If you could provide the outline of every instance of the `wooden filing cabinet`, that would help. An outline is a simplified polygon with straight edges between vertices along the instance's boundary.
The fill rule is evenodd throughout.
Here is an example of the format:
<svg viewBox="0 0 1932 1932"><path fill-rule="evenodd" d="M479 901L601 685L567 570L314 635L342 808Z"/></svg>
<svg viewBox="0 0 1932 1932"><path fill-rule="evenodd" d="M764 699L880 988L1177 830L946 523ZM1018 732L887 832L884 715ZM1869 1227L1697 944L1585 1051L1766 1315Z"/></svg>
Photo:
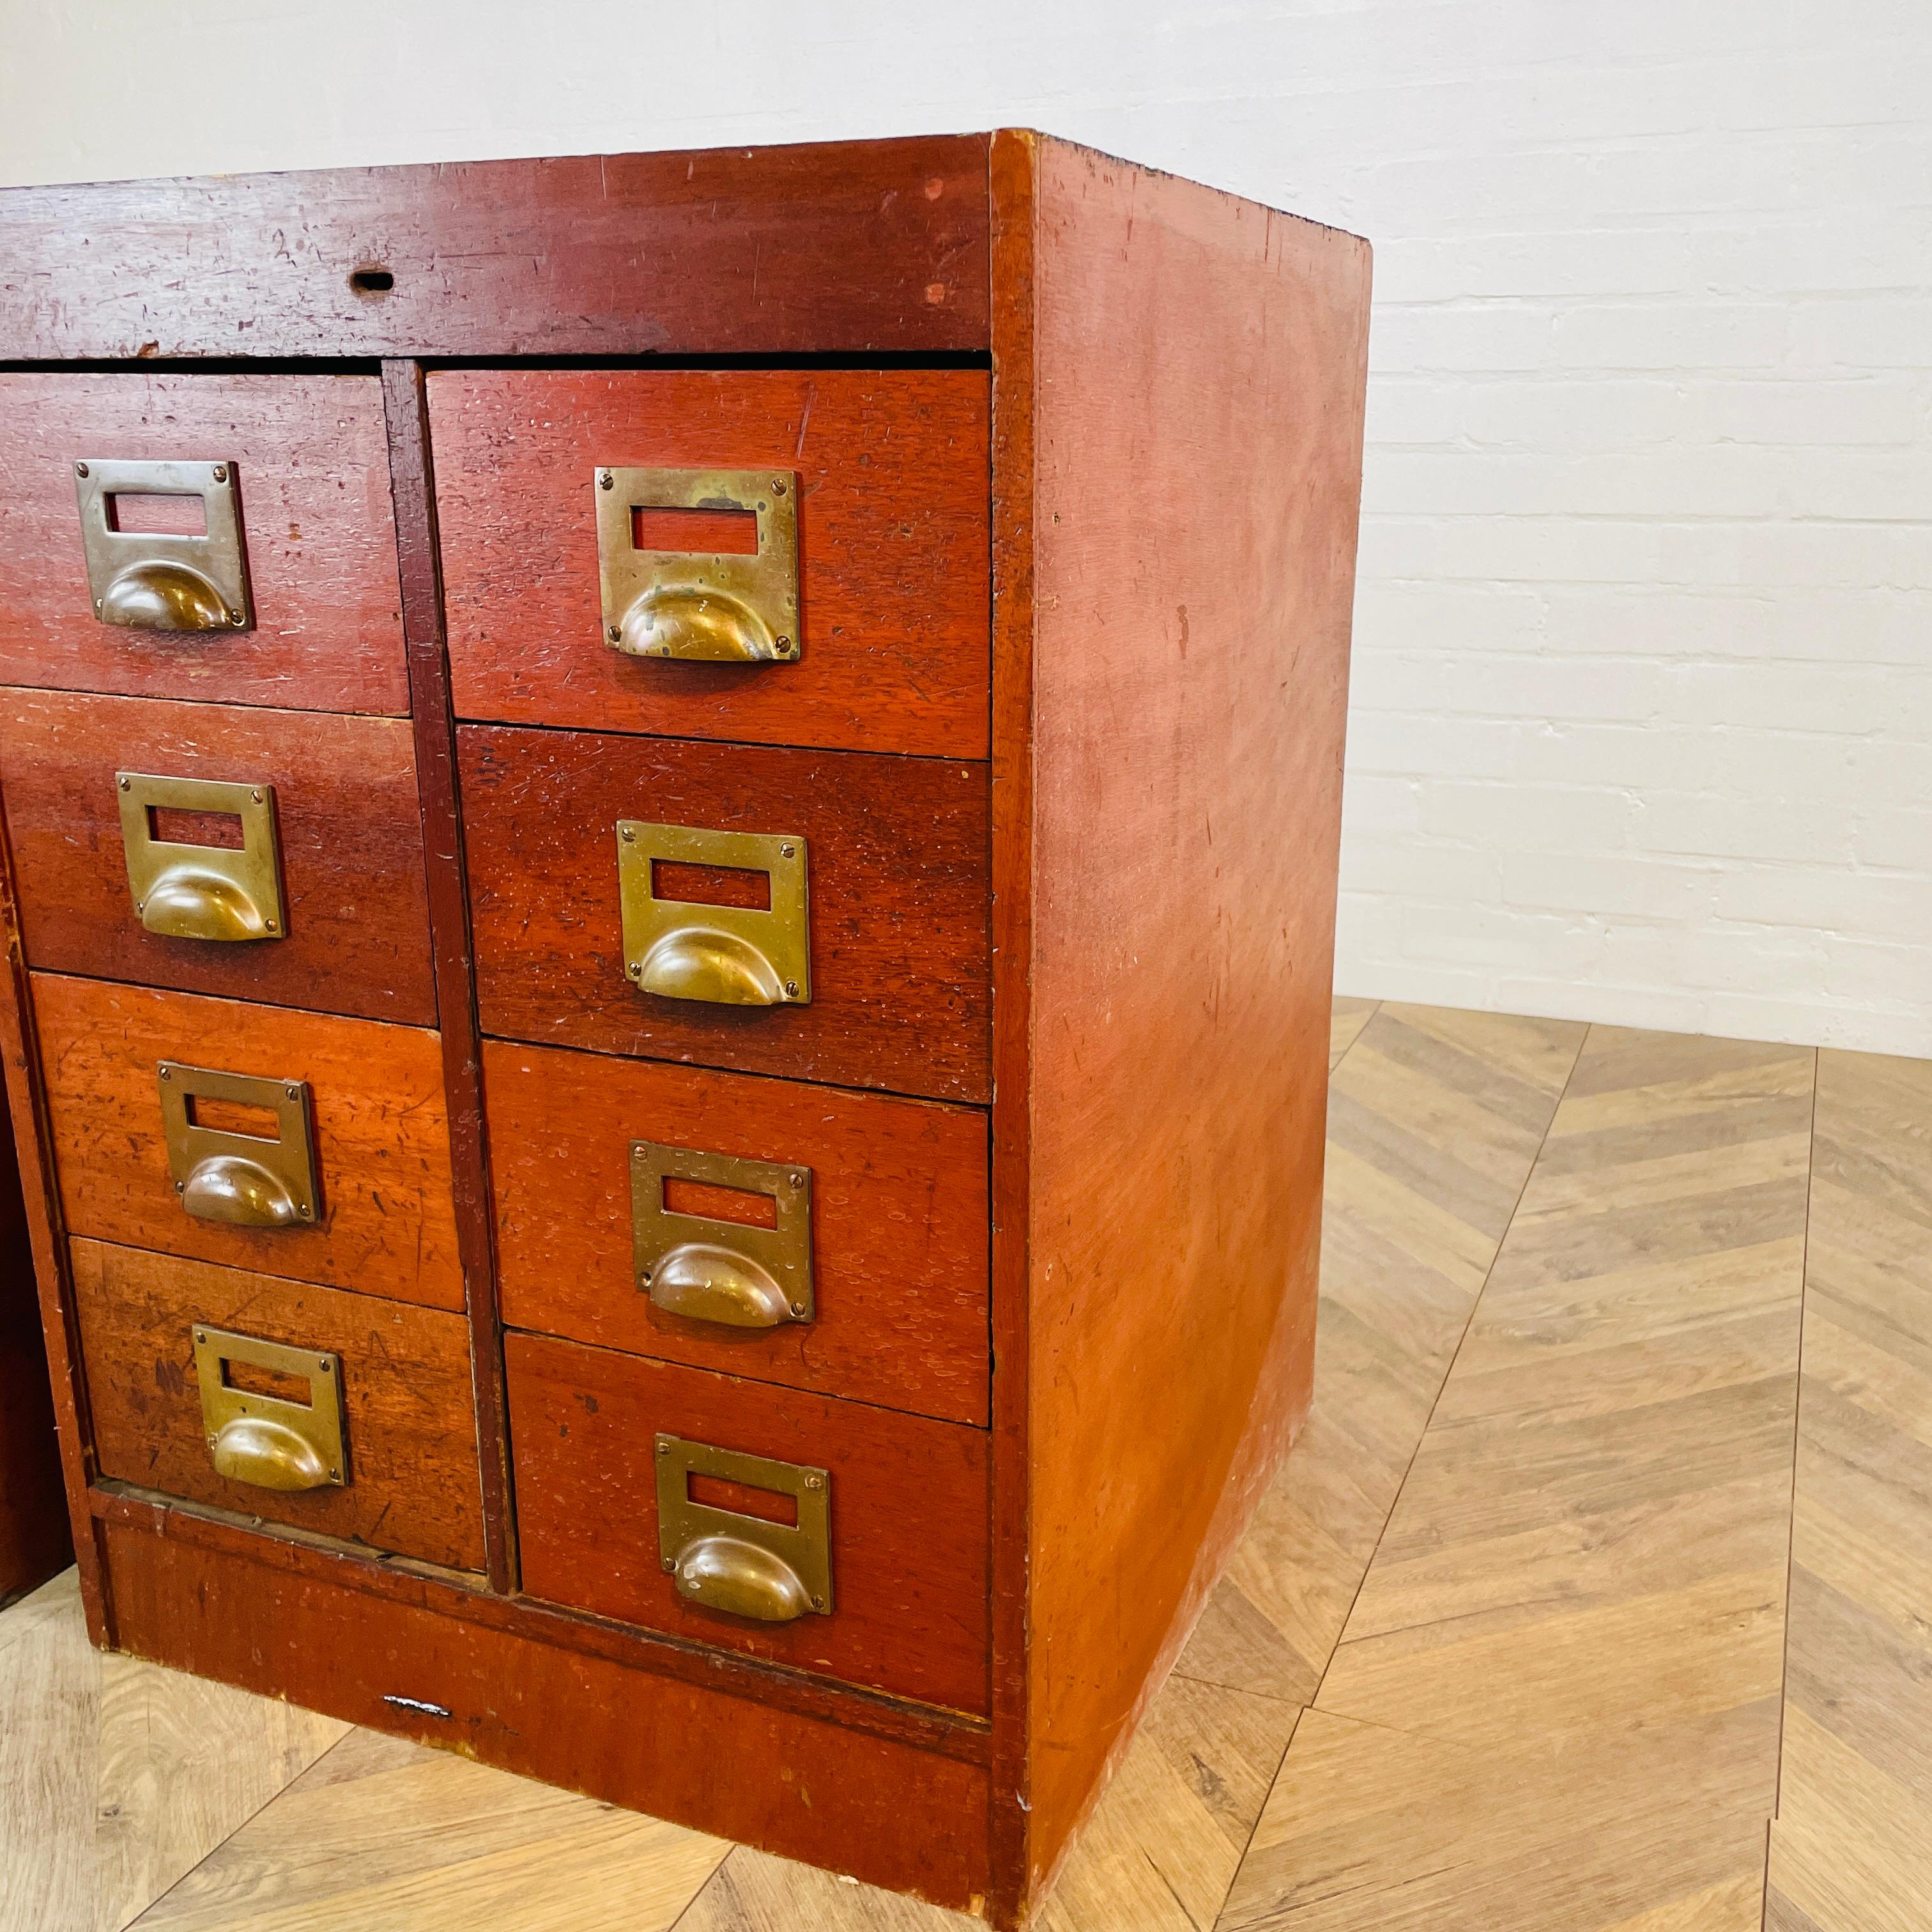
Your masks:
<svg viewBox="0 0 1932 1932"><path fill-rule="evenodd" d="M997 136L0 192L0 780L9 970L1 1024L85 1596L94 1639L1018 1925L1031 1913L1310 1402L1335 864L1361 434L1368 250L1355 238L1041 136Z"/></svg>

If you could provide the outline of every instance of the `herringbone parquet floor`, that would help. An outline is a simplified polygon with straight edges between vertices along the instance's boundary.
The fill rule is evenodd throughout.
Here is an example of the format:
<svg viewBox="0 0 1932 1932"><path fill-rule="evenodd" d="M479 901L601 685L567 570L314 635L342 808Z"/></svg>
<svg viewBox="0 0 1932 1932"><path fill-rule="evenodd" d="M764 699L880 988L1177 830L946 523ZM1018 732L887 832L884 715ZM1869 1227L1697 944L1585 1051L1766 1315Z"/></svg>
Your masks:
<svg viewBox="0 0 1932 1932"><path fill-rule="evenodd" d="M1317 1408L1042 1916L1052 1932L1932 1932L1932 1065L1346 1000L1336 1004ZM754 1852L87 1648L68 1581L0 1613L0 1932L121 1932L121 1929L526 1932L929 1932L968 1923Z"/></svg>

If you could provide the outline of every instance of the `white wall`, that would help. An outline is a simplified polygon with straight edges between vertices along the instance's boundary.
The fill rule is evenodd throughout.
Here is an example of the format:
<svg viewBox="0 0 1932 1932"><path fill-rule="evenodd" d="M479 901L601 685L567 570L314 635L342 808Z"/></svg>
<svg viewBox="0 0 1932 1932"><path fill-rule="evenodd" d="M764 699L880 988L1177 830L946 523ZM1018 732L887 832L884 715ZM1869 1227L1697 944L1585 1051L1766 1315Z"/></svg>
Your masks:
<svg viewBox="0 0 1932 1932"><path fill-rule="evenodd" d="M1378 279L1340 983L1360 993L1932 1054L1932 22L1922 0L1001 0L976 8L743 0L732 7L490 0L0 0L0 178L11 182L856 136L1030 122L1360 230L1376 243Z"/></svg>

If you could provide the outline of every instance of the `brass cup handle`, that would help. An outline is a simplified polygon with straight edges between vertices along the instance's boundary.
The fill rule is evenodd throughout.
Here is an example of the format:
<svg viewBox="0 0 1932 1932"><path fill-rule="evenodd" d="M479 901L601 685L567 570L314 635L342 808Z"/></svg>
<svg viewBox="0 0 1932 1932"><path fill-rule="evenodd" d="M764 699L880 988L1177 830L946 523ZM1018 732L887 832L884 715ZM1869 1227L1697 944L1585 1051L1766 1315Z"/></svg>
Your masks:
<svg viewBox="0 0 1932 1932"><path fill-rule="evenodd" d="M97 606L97 616L105 623L127 628L178 633L230 630L244 622L242 612L232 610L222 593L208 578L185 565L158 560L146 560L132 564L117 574L106 587Z"/></svg>
<svg viewBox="0 0 1932 1932"><path fill-rule="evenodd" d="M752 604L719 588L664 582L655 586L626 608L610 641L620 653L637 658L671 658L704 662L774 662L792 656L788 638L782 647L772 629Z"/></svg>
<svg viewBox="0 0 1932 1932"><path fill-rule="evenodd" d="M206 1156L194 1164L179 1190L181 1204L188 1214L206 1220L256 1228L278 1228L296 1225L301 1218L298 1203L284 1179L260 1163L238 1153L216 1153Z"/></svg>
<svg viewBox="0 0 1932 1932"><path fill-rule="evenodd" d="M296 1429L266 1415L238 1414L224 1424L209 1442L209 1453L214 1470L226 1478L270 1490L292 1492L331 1486L332 1475L313 1442Z"/></svg>
<svg viewBox="0 0 1932 1932"><path fill-rule="evenodd" d="M695 1538L680 1549L674 1561L674 1582L681 1598L731 1615L773 1623L794 1621L812 1609L810 1592L793 1566L772 1550L730 1534L714 1532Z"/></svg>
<svg viewBox="0 0 1932 1932"><path fill-rule="evenodd" d="M215 941L256 940L277 936L276 926L243 885L220 872L191 862L164 868L137 902L142 924L146 930L164 936Z"/></svg>
<svg viewBox="0 0 1932 1932"><path fill-rule="evenodd" d="M343 1367L340 1356L196 1324L193 1330L194 1353L206 1444L214 1468L224 1478L271 1490L291 1492L346 1486L349 1479L344 1426ZM234 1364L251 1365L308 1384L308 1402L261 1393L238 1384L230 1372Z"/></svg>
<svg viewBox="0 0 1932 1932"><path fill-rule="evenodd" d="M704 1242L688 1242L671 1249L644 1271L652 1306L668 1314L743 1328L767 1328L794 1319L791 1296L758 1261L728 1246Z"/></svg>
<svg viewBox="0 0 1932 1932"><path fill-rule="evenodd" d="M694 924L664 932L645 952L635 980L640 989L664 997L717 1004L771 1006L789 1003L784 982L775 964L762 949L741 934Z"/></svg>

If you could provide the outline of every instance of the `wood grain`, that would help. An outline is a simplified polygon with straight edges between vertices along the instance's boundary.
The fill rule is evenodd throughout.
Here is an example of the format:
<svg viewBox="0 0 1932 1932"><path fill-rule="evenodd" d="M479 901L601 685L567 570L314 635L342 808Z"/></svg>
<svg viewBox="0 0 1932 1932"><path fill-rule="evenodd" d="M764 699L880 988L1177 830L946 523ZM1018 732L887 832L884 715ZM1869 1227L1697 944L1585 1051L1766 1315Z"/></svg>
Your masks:
<svg viewBox="0 0 1932 1932"><path fill-rule="evenodd" d="M144 1530L112 1525L106 1532L123 1643L132 1654L242 1687L299 1696L313 1708L646 1811L674 1823L693 1824L772 1852L837 1866L868 1882L962 1908L985 1894L985 1771L855 1728L544 1642L528 1624L517 1630L447 1615L400 1594L371 1597L293 1568ZM383 1702L391 1693L436 1707L432 1712Z"/></svg>
<svg viewBox="0 0 1932 1932"><path fill-rule="evenodd" d="M1337 1932L1442 1923L1510 1932L1622 1932L1646 1922L1732 1932L1757 1926L1776 1760L1813 1058L1808 1050L1592 1028L1332 1661L1299 1729L1228 1905L1225 1924Z"/></svg>
<svg viewBox="0 0 1932 1932"><path fill-rule="evenodd" d="M461 1316L83 1240L74 1242L74 1271L101 1474L457 1569L481 1569L482 1543L476 1441L470 1391L467 1331ZM231 1481L215 1472L206 1447L192 1334L198 1324L341 1357L340 1392L350 1478L346 1485L284 1494Z"/></svg>
<svg viewBox="0 0 1932 1932"><path fill-rule="evenodd" d="M280 1793L135 1922L140 1932L234 1932L271 1923L281 1932L360 1932L406 1925L411 1932L470 1932L484 1898L493 1917L518 1932L667 1932L730 1848L722 1841L399 1739L354 1732Z"/></svg>
<svg viewBox="0 0 1932 1932"><path fill-rule="evenodd" d="M164 1892L344 1734L346 1726L272 1696L260 1696L89 1648L74 1572L68 1571L0 1616L0 1928L18 1932L119 1932L153 1899Z"/></svg>
<svg viewBox="0 0 1932 1932"><path fill-rule="evenodd" d="M986 1436L977 1430L544 1338L512 1333L506 1340L525 1588L533 1595L710 1645L970 1713L986 1709ZM834 1610L782 1624L754 1624L682 1601L661 1567L652 1438L658 1431L829 1472Z"/></svg>
<svg viewBox="0 0 1932 1932"><path fill-rule="evenodd" d="M1381 1006L1354 1036L1332 1078L1328 1103L1316 1402L1306 1430L1263 1497L1176 1667L1182 1673L1304 1704L1313 1701L1585 1037L1580 1024L1389 1004Z"/></svg>
<svg viewBox="0 0 1932 1932"><path fill-rule="evenodd" d="M1362 242L1050 140L1037 148L1030 1082L1029 1886L1042 1884L1166 1670L1309 1405L1311 1387L1340 786L1357 521L1369 260Z"/></svg>
<svg viewBox="0 0 1932 1932"><path fill-rule="evenodd" d="M1932 1154L1925 1127L1932 1111L1932 1066L1924 1062L1829 1051L1820 1054L1809 1220L1786 1696L1778 1814L1772 1829L1768 1925L1780 1932L1917 1932L1932 1900Z"/></svg>
<svg viewBox="0 0 1932 1932"><path fill-rule="evenodd" d="M470 1319L473 1393L482 1472L487 1570L493 1589L514 1588L516 1561L483 1102L453 720L450 706L435 499L423 371L416 363L386 362L382 378L423 826L450 1152L452 1214Z"/></svg>
<svg viewBox="0 0 1932 1932"><path fill-rule="evenodd" d="M32 967L420 1025L436 1024L416 778L409 724L403 721L19 690L0 690L0 758L28 964ZM283 938L238 944L170 938L144 930L130 898L115 774L122 771L274 786L286 921Z"/></svg>
<svg viewBox="0 0 1932 1932"><path fill-rule="evenodd" d="M942 761L471 725L458 730L479 1011L486 1033L545 1044L593 1048L950 1100L985 1100L988 1081L988 796L984 767ZM796 834L806 842L809 884L812 997L808 1004L770 1008L717 1006L638 993L624 973L615 827L621 818L744 832Z"/></svg>
<svg viewBox="0 0 1932 1932"><path fill-rule="evenodd" d="M866 353L984 350L988 297L986 136L979 135L198 178L0 190L0 356L14 358L164 356L346 356ZM381 296L358 295L350 277L369 266L388 269L394 286Z"/></svg>
<svg viewBox="0 0 1932 1932"><path fill-rule="evenodd" d="M70 1233L448 1309L464 1305L452 1218L448 1149L437 1036L429 1031L38 974L33 976L64 1216ZM164 1136L155 1070L162 1060L310 1084L322 1211L316 1226L259 1230L225 1226L186 1215L173 1186Z"/></svg>
<svg viewBox="0 0 1932 1932"><path fill-rule="evenodd" d="M987 376L978 370L454 370L429 380L454 708L464 718L663 735L983 759L988 745ZM795 663L761 665L644 662L622 656L605 643L600 597L595 473L597 466L766 470L797 478L800 655Z"/></svg>
<svg viewBox="0 0 1932 1932"><path fill-rule="evenodd" d="M0 470L12 480L0 503L0 598L10 611L4 674L12 684L328 711L401 714L408 711L380 394L369 376L210 375L145 372L0 374ZM250 629L205 635L149 632L105 626L94 617L81 544L73 464L85 458L228 460L236 464L255 622ZM10 279L25 266L16 256L0 276Z"/></svg>
<svg viewBox="0 0 1932 1932"><path fill-rule="evenodd" d="M1035 399L1040 376L1036 346L1037 144L1032 135L1004 130L994 137L989 170L994 267L992 500L994 666L990 782L994 874L991 1242L994 1375L992 1440L991 1712L994 1772L989 1821L992 1918L999 1925L1018 1922L1028 1904L1027 1845L1031 1825L1028 1749L1030 1319L1030 1134L1033 1022L1030 973L1033 900Z"/></svg>
<svg viewBox="0 0 1932 1932"><path fill-rule="evenodd" d="M41 1335L30 1244L19 1175L14 1160L4 1093L0 1094L0 1605L36 1587L70 1561L70 1544L46 1355Z"/></svg>
<svg viewBox="0 0 1932 1932"><path fill-rule="evenodd" d="M680 1067L492 1042L484 1049L504 1319L516 1327L983 1426L988 1400L986 1121L977 1112ZM659 1312L634 1282L628 1148L634 1138L796 1166L811 1172L814 1320L770 1330L733 1330Z"/></svg>

